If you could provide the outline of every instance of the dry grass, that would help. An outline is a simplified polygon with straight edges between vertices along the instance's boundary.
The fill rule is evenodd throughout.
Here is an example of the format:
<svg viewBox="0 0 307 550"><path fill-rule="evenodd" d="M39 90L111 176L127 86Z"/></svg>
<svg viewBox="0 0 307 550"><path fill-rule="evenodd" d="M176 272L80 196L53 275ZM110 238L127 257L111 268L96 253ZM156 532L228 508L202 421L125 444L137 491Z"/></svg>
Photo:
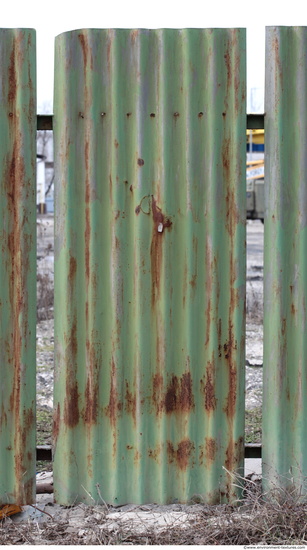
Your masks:
<svg viewBox="0 0 307 550"><path fill-rule="evenodd" d="M37 276L37 321L45 320L53 318L54 292L54 287L52 279L48 273L38 273Z"/></svg>
<svg viewBox="0 0 307 550"><path fill-rule="evenodd" d="M301 503L294 492L281 490L270 499L261 494L260 482L236 476L235 483L244 487L243 498L237 506L223 505L210 507L206 505L184 506L177 505L177 509L182 510L182 521L178 518L174 526L155 528L152 522L144 520L135 528L130 520L125 520L125 512L122 512L122 521L110 519L110 513L119 511L105 505L88 507L81 505L70 508L61 507L59 512L52 518L46 515L44 523L28 522L26 530L22 524L17 524L8 518L0 525L0 544L7 544L106 545L246 545L302 545L307 543L307 504ZM133 507L136 517L139 510L148 510L148 518L160 508L153 506ZM170 506L170 511L175 506Z"/></svg>

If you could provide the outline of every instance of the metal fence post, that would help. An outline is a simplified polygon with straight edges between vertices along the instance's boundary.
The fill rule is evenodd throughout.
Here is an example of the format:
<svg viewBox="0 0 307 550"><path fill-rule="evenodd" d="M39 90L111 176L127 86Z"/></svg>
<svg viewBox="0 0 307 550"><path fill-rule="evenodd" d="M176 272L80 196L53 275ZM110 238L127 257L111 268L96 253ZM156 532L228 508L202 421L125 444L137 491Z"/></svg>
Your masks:
<svg viewBox="0 0 307 550"><path fill-rule="evenodd" d="M30 504L35 501L35 398L36 299L36 151L36 36L34 30L24 29L0 29L0 92L1 96L0 107L0 165L1 169L0 182L0 239L1 247L0 280L0 470L0 503Z"/></svg>
<svg viewBox="0 0 307 550"><path fill-rule="evenodd" d="M238 496L229 472L243 467L244 451L245 261L246 186L245 181L246 131L245 72L245 29L189 30L80 30L57 36L54 119L56 188L55 221L55 429L54 485L56 501L62 504L103 499L111 504L153 502L165 503L200 498L209 503L231 502Z"/></svg>
<svg viewBox="0 0 307 550"><path fill-rule="evenodd" d="M307 435L306 410L307 367L306 309L307 275L306 261L307 239L307 112L306 101L307 79L307 29L302 27L268 27L266 34L265 180L266 202L264 261L264 375L263 430L263 484L265 492L277 488L306 492L306 487L301 487L307 474L307 461L306 447Z"/></svg>

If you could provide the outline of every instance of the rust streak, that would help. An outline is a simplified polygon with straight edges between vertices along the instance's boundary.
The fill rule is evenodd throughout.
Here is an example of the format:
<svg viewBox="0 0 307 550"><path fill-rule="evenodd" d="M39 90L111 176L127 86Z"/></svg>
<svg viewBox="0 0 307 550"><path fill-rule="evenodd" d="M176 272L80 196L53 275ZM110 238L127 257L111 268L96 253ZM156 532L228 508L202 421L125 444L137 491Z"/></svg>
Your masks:
<svg viewBox="0 0 307 550"><path fill-rule="evenodd" d="M125 405L125 411L127 414L131 414L134 422L135 425L136 423L136 411L137 403L136 394L131 392L130 390L128 381L126 379Z"/></svg>
<svg viewBox="0 0 307 550"><path fill-rule="evenodd" d="M172 225L171 219L165 216L162 211L157 205L155 198L152 196L151 200L152 214L154 223L150 255L151 253L151 266L152 288L152 305L154 306L160 294L160 282L162 267L163 256L162 251L162 246L163 242L162 238L165 228L169 229Z"/></svg>
<svg viewBox="0 0 307 550"><path fill-rule="evenodd" d="M53 418L53 441L54 445L56 445L60 429L60 405L59 402L56 409L54 409Z"/></svg>
<svg viewBox="0 0 307 550"><path fill-rule="evenodd" d="M119 400L118 396L117 385L117 381L116 368L114 358L112 358L111 373L110 388L109 403L105 410L106 415L109 417L111 426L114 428L116 427L117 418L118 414L122 409L122 405Z"/></svg>
<svg viewBox="0 0 307 550"><path fill-rule="evenodd" d="M99 375L101 360L102 360L101 355L100 344L91 343L88 339L86 343L87 355L87 377L85 393L85 406L84 421L89 424L95 424L97 421L99 405Z"/></svg>
<svg viewBox="0 0 307 550"><path fill-rule="evenodd" d="M67 356L69 360L66 377L66 396L64 408L64 422L68 427L73 428L78 424L80 416L79 411L79 396L78 383L76 379L76 369L78 345L77 332L77 322L76 318L72 324L71 331L68 341L68 345Z"/></svg>
<svg viewBox="0 0 307 550"><path fill-rule="evenodd" d="M200 381L201 389L203 393L204 397L204 404L205 408L208 413L213 411L216 409L217 401L215 394L215 371L213 362L208 362L207 366L206 371L205 379Z"/></svg>
<svg viewBox="0 0 307 550"><path fill-rule="evenodd" d="M153 403L155 407L157 415L162 412L164 408L163 389L163 376L158 373L153 376L153 384L152 397Z"/></svg>

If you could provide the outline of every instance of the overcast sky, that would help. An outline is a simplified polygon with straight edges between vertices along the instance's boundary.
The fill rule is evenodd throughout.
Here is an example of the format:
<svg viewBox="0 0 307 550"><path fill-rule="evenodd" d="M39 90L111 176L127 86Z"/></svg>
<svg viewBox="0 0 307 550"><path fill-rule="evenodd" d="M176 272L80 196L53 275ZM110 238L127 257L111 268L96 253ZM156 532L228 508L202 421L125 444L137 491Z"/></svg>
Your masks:
<svg viewBox="0 0 307 550"><path fill-rule="evenodd" d="M246 1L240 0L186 0L182 2L175 0L155 0L151 3L144 0L73 0L38 0L13 0L3 2L1 6L1 18L0 27L5 28L21 27L28 28L35 28L37 32L37 80L38 112L42 112L48 104L52 109L53 87L53 71L54 39L56 35L69 30L84 28L182 28L247 27L247 84L248 110L250 110L250 100L253 93L254 110L261 112L263 108L264 80L265 26L288 25L307 25L306 9L302 0L294 0L284 3L267 0Z"/></svg>

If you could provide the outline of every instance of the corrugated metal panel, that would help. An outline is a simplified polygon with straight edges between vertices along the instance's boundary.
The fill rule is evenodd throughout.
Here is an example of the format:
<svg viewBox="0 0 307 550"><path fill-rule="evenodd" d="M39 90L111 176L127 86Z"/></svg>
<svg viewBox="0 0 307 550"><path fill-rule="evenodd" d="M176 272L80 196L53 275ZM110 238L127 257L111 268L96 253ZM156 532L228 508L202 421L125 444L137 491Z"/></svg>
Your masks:
<svg viewBox="0 0 307 550"><path fill-rule="evenodd" d="M192 30L83 30L66 33L56 38L55 112L54 119L56 175L55 282L55 437L54 484L56 501L63 504L102 498L111 504L186 501L199 494L208 503L231 501L237 495L227 471L243 467L244 445L245 237L245 145L246 123L245 86L245 30Z"/></svg>
<svg viewBox="0 0 307 550"><path fill-rule="evenodd" d="M263 468L264 486L266 490L276 487L293 487L293 481L299 490L302 480L307 474L307 456L306 452L307 430L306 416L307 412L306 392L307 388L306 288L307 274L306 266L307 236L307 167L306 163L307 137L307 109L306 102L307 80L307 28L293 27L269 27L266 36L266 115L265 119L266 153L265 161L266 173L266 205L264 265L264 386L263 427Z"/></svg>
<svg viewBox="0 0 307 550"><path fill-rule="evenodd" d="M0 29L0 127L1 145L0 150L1 184L0 219L1 256L0 271L0 349L1 356L0 415L0 503L11 503L26 504L35 501L35 370L36 282L36 210L35 206L36 134L36 61L35 31L26 29Z"/></svg>

